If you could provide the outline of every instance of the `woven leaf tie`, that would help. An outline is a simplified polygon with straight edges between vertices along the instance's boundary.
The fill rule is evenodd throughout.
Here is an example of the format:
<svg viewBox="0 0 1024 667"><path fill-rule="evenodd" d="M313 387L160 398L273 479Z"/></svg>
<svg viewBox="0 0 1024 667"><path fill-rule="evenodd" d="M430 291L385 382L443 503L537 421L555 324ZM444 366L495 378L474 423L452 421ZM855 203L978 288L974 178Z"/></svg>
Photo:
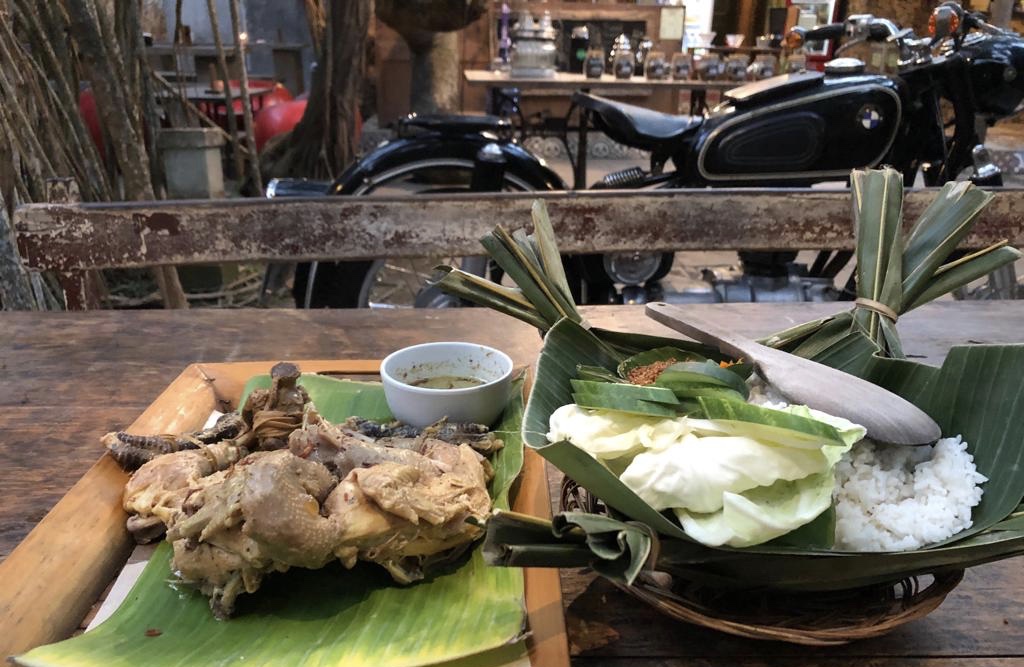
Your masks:
<svg viewBox="0 0 1024 667"><path fill-rule="evenodd" d="M884 303L865 297L860 297L855 300L855 307L865 309L876 313L889 319L891 322L896 323L898 318L898 314Z"/></svg>

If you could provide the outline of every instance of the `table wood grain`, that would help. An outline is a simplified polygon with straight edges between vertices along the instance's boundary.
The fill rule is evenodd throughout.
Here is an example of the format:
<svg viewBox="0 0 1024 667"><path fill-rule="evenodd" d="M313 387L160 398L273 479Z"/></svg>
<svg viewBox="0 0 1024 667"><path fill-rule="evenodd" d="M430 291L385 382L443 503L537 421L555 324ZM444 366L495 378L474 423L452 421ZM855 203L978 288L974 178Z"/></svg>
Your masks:
<svg viewBox="0 0 1024 667"><path fill-rule="evenodd" d="M315 358L379 358L399 347L420 342L457 339L492 345L508 351L518 365L533 362L542 341L535 329L479 308L459 310L394 312L258 310L232 311L104 311L72 314L0 313L0 507L0 560L2 560L102 453L98 440L107 431L131 422L186 365L196 362ZM574 665L589 667L809 666L1024 667L1024 573L1019 559L973 568L937 612L881 638L840 647L819 649L744 640L671 621L584 570L563 571L562 586ZM907 354L937 365L951 345L969 343L1017 343L1024 337L1024 305L1019 302L941 303L929 305L901 318L900 326ZM692 307L694 314L754 337L843 309L841 304L735 304ZM645 318L640 307L585 308L586 317L597 326L669 335L668 330ZM558 471L550 471L550 482L557 483Z"/></svg>

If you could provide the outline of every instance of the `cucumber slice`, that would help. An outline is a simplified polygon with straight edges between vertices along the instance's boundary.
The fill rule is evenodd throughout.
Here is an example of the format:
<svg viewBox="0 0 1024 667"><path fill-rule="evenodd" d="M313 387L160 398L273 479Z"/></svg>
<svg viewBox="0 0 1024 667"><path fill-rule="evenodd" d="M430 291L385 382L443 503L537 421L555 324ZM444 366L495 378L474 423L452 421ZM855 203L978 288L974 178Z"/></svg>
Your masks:
<svg viewBox="0 0 1024 667"><path fill-rule="evenodd" d="M728 369L722 368L715 362L709 360L702 362L685 362L674 364L665 369L655 382L655 386L665 387L674 390L694 385L716 385L732 389L741 395L745 400L749 394L749 388L741 377Z"/></svg>
<svg viewBox="0 0 1024 667"><path fill-rule="evenodd" d="M571 381L572 389L577 392L602 396L607 396L612 399L616 398L645 400L673 405L679 402L672 390L667 388L651 386L641 386L624 383L597 382L577 379Z"/></svg>
<svg viewBox="0 0 1024 667"><path fill-rule="evenodd" d="M674 408L666 405L638 399L620 398L612 398L607 396L581 393L573 393L573 400L581 408L618 411L631 414L663 418L674 418L679 415Z"/></svg>
<svg viewBox="0 0 1024 667"><path fill-rule="evenodd" d="M731 388L718 385L695 385L681 385L673 390L675 396L681 399L694 399L702 397L744 402L744 398L740 393Z"/></svg>
<svg viewBox="0 0 1024 667"><path fill-rule="evenodd" d="M704 418L728 425L735 430L754 437L762 437L767 440L798 446L805 444L809 446L818 446L822 444L846 446L839 432L832 426L821 421L767 408L757 406L740 401L701 397L699 400Z"/></svg>

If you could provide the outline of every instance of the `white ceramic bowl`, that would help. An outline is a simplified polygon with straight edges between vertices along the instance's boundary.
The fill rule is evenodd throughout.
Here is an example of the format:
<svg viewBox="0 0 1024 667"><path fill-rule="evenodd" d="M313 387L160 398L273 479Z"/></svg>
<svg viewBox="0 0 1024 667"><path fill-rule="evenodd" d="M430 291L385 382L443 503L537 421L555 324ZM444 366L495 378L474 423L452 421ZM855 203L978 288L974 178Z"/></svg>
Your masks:
<svg viewBox="0 0 1024 667"><path fill-rule="evenodd" d="M419 427L424 427L446 417L451 421L476 423L491 425L500 415L508 399L513 365L511 358L501 351L482 345L460 342L439 342L422 344L400 349L385 358L381 366L381 376L387 402L392 413L398 420ZM438 376L472 377L482 380L483 384L465 388L441 389L413 386L408 383Z"/></svg>

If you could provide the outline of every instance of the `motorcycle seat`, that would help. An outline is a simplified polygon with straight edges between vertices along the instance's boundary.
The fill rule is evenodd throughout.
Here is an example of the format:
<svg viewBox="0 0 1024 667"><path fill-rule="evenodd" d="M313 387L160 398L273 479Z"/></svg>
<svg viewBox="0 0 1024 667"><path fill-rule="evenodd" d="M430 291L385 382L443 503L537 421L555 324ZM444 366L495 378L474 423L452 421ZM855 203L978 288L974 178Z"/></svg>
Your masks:
<svg viewBox="0 0 1024 667"><path fill-rule="evenodd" d="M664 113L582 92L575 92L571 102L582 108L592 112L596 126L613 140L619 143L644 150L665 150L667 146L676 142L701 125L703 121L703 116L674 115Z"/></svg>

